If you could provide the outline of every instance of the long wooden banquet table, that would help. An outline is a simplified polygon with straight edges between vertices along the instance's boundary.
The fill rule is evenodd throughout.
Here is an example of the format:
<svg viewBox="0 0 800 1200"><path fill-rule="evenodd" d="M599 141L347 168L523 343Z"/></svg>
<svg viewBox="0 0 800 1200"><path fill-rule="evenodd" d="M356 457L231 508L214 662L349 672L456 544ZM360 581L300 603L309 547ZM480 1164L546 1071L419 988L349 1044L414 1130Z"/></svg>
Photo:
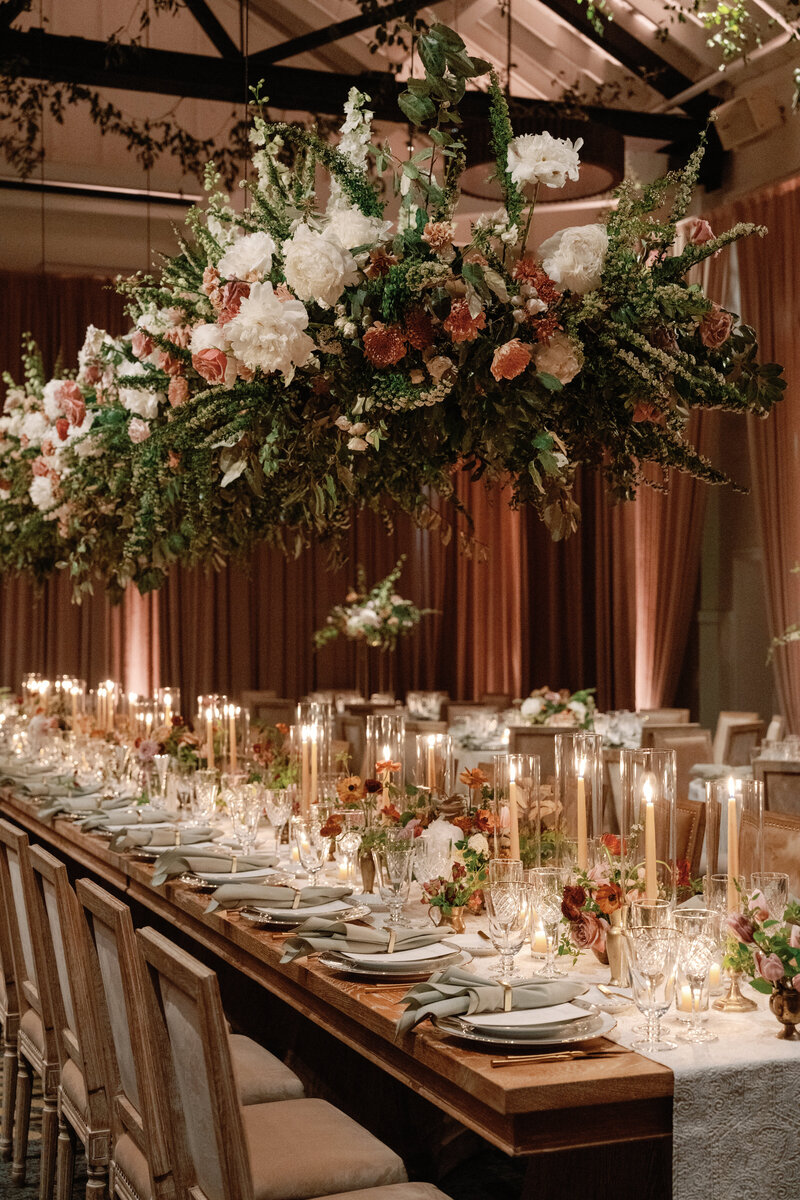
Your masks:
<svg viewBox="0 0 800 1200"><path fill-rule="evenodd" d="M31 839L45 844L66 860L77 877L87 873L128 900L134 909L162 922L268 993L433 1106L508 1155L530 1159L523 1196L532 1195L551 1179L562 1200L604 1198L630 1183L640 1200L665 1200L671 1195L670 1172L673 1078L671 1070L634 1053L601 1059L492 1068L490 1052L476 1051L439 1032L428 1021L398 1041L394 1031L406 986L349 981L321 967L313 958L280 966L283 935L253 928L229 910L205 914L208 898L175 881L155 890L151 885L152 865L110 850L102 836L82 832L72 820L57 817L49 826L38 819L37 802L0 789L0 810L29 833Z"/></svg>

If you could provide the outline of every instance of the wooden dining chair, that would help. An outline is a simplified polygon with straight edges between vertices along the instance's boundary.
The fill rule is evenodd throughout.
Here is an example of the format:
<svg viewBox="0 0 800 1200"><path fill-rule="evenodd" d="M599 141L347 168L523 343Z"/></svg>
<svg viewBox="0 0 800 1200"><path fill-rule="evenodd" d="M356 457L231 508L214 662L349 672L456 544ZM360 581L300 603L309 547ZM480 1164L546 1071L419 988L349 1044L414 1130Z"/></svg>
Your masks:
<svg viewBox="0 0 800 1200"><path fill-rule="evenodd" d="M789 888L791 896L800 897L800 816L793 814L777 812L765 812L763 820L763 858L765 870L786 872L789 876Z"/></svg>
<svg viewBox="0 0 800 1200"><path fill-rule="evenodd" d="M560 733L575 732L569 728L550 726L511 726L509 733L509 745L508 749L510 754L536 754L540 760L540 778L542 783L551 782L555 777L555 737Z"/></svg>
<svg viewBox="0 0 800 1200"><path fill-rule="evenodd" d="M733 767L750 766L752 755L758 749L765 735L765 723L759 720L748 722L735 722L728 727L723 752L722 764Z"/></svg>
<svg viewBox="0 0 800 1200"><path fill-rule="evenodd" d="M713 761L719 764L733 765L727 755L729 751L727 738L731 727L738 724L756 722L760 720L759 713L752 711L721 710L718 715L713 741ZM745 765L749 765L749 761Z"/></svg>
<svg viewBox="0 0 800 1200"><path fill-rule="evenodd" d="M675 729L664 730L654 726L650 731L650 746L654 749L673 749L676 753L676 795L679 800L688 800L692 768L698 763L709 763L712 745L710 731L691 727L685 732L679 732Z"/></svg>
<svg viewBox="0 0 800 1200"><path fill-rule="evenodd" d="M697 879L700 874L706 827L706 805L701 801L695 801L687 798L676 800L676 859L678 863L684 862L688 864L689 875L691 879Z"/></svg>
<svg viewBox="0 0 800 1200"><path fill-rule="evenodd" d="M765 742L770 743L781 741L785 735L786 725L785 718L780 714L773 714L767 728L764 739Z"/></svg>
<svg viewBox="0 0 800 1200"><path fill-rule="evenodd" d="M463 718L468 717L475 713L485 712L490 713L496 713L500 711L500 706L494 703L449 701L442 707L442 715L449 725L453 725Z"/></svg>
<svg viewBox="0 0 800 1200"><path fill-rule="evenodd" d="M364 763L366 752L366 720L364 716L350 713L344 713L340 720L341 735L343 740L347 741L350 748L349 768L352 773L363 777Z"/></svg>
<svg viewBox="0 0 800 1200"><path fill-rule="evenodd" d="M150 927L137 931L169 1042L171 1064L183 1110L186 1141L194 1174L189 1193L196 1200L304 1200L310 1197L406 1181L402 1160L371 1134L325 1101L313 1099L293 1100L243 1108L238 1104L216 974Z"/></svg>
<svg viewBox="0 0 800 1200"><path fill-rule="evenodd" d="M486 692L481 695L481 703L484 705L490 705L496 708L497 711L502 711L511 707L512 697L510 693Z"/></svg>
<svg viewBox="0 0 800 1200"><path fill-rule="evenodd" d="M2 1027L2 1104L0 1108L0 1158L7 1161L12 1158L14 1117L17 1089L19 1011L12 939L12 928L17 922L8 914L13 900L3 894L1 874L0 877L0 1023Z"/></svg>
<svg viewBox="0 0 800 1200"><path fill-rule="evenodd" d="M54 1190L58 1128L58 1091L60 1072L56 1028L46 966L43 962L43 936L39 912L30 902L35 893L27 835L6 820L0 818L0 872L3 894L12 900L7 912L9 924L15 926L12 935L13 959L20 1014L18 1034L18 1072L13 1144L12 1184L24 1184L26 1176L33 1074L40 1079L42 1090L42 1111L39 1195L41 1200L51 1200Z"/></svg>
<svg viewBox="0 0 800 1200"><path fill-rule="evenodd" d="M87 1165L86 1200L107 1195L111 1132L110 1115L115 1076L109 1051L109 1032L105 1024L85 921L70 883L66 866L43 848L34 845L29 853L37 895L33 901L40 915L37 919L42 937L42 959L53 1004L61 1073L58 1094L58 1142L56 1186L57 1200L68 1200L72 1197L76 1139L83 1144Z"/></svg>
<svg viewBox="0 0 800 1200"><path fill-rule="evenodd" d="M642 726L641 747L645 749L655 747L664 736L671 735L685 736L701 728L697 722L665 722L663 723L646 724ZM709 747L712 745L709 732ZM712 762L713 758L709 757L707 761Z"/></svg>

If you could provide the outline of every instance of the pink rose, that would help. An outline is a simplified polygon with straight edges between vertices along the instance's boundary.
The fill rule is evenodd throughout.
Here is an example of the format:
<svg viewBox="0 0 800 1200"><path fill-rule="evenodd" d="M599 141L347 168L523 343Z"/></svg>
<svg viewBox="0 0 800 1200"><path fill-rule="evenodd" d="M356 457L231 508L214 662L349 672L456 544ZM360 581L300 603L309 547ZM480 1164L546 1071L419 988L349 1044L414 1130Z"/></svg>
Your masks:
<svg viewBox="0 0 800 1200"><path fill-rule="evenodd" d="M168 398L170 405L174 408L180 407L188 399L189 393L189 388L187 380L181 375L171 378L168 389Z"/></svg>
<svg viewBox="0 0 800 1200"><path fill-rule="evenodd" d="M223 325L229 321L238 314L242 300L248 297L250 293L250 284L244 281L234 280L225 284L221 291L222 306L217 319L218 324Z"/></svg>
<svg viewBox="0 0 800 1200"><path fill-rule="evenodd" d="M689 238L690 243L694 245L702 245L714 239L714 233L709 223L703 219L696 219L692 224L690 231Z"/></svg>
<svg viewBox="0 0 800 1200"><path fill-rule="evenodd" d="M84 382L89 385L97 385L102 377L102 373L100 365L96 363L92 363L86 365L81 373L81 377Z"/></svg>
<svg viewBox="0 0 800 1200"><path fill-rule="evenodd" d="M192 355L192 364L196 371L208 382L212 384L219 384L224 382L228 363L227 357L222 350L215 348L206 348Z"/></svg>
<svg viewBox="0 0 800 1200"><path fill-rule="evenodd" d="M191 329L189 325L185 324L180 324L173 328L166 331L164 335L167 340L177 347L185 349L188 348L191 337Z"/></svg>
<svg viewBox="0 0 800 1200"><path fill-rule="evenodd" d="M714 302L711 309L703 318L699 327L701 340L705 346L711 349L716 349L722 346L729 338L733 325L733 316Z"/></svg>
<svg viewBox="0 0 800 1200"><path fill-rule="evenodd" d="M159 351L157 355L157 367L172 377L180 374L183 368L183 364L181 360L164 351Z"/></svg>
<svg viewBox="0 0 800 1200"><path fill-rule="evenodd" d="M768 982L775 983L784 978L785 974L784 967L779 957L774 953L767 955L757 949L754 953L754 959L757 973Z"/></svg>
<svg viewBox="0 0 800 1200"><path fill-rule="evenodd" d="M141 443L148 439L150 435L150 427L148 422L138 417L133 417L129 423L128 430L131 441L135 443Z"/></svg>
<svg viewBox="0 0 800 1200"><path fill-rule="evenodd" d="M65 441L67 439L69 432L69 420L65 417L61 417L55 423L56 433L61 441Z"/></svg>
<svg viewBox="0 0 800 1200"><path fill-rule="evenodd" d="M71 382L62 386L60 397L62 411L72 425L78 428L83 422L86 415L86 404L80 389L77 384Z"/></svg>
<svg viewBox="0 0 800 1200"><path fill-rule="evenodd" d="M791 982L793 987L796 991L800 992L800 974L796 974L793 978Z"/></svg>
<svg viewBox="0 0 800 1200"><path fill-rule="evenodd" d="M792 924L791 928L789 941L791 948L800 949L800 926Z"/></svg>
<svg viewBox="0 0 800 1200"><path fill-rule="evenodd" d="M42 455L46 458L52 457L55 453L55 446L51 438L45 438L41 444L41 449Z"/></svg>
<svg viewBox="0 0 800 1200"><path fill-rule="evenodd" d="M33 461L32 466L32 471L34 476L45 477L50 474L50 468L44 458L40 457Z"/></svg>
<svg viewBox="0 0 800 1200"><path fill-rule="evenodd" d="M135 357L141 359L151 354L153 350L153 343L151 338L144 330L137 328L133 334L131 340L131 348Z"/></svg>
<svg viewBox="0 0 800 1200"><path fill-rule="evenodd" d="M571 926L571 934L574 945L580 949L593 949L601 953L605 950L606 936L604 925L593 912L582 912L577 919Z"/></svg>
<svg viewBox="0 0 800 1200"><path fill-rule="evenodd" d="M753 938L754 928L753 923L741 914L735 913L728 918L728 925L740 943L747 944L753 943Z"/></svg>

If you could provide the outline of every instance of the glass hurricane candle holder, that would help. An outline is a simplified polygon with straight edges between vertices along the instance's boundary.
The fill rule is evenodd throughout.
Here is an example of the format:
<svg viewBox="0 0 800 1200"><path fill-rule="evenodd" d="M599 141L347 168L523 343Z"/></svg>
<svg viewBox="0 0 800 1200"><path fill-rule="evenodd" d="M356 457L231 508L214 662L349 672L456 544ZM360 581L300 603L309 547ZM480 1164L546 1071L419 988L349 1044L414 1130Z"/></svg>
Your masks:
<svg viewBox="0 0 800 1200"><path fill-rule="evenodd" d="M389 784L393 784L402 790L404 783L405 734L405 718L403 712L395 714L371 714L366 716L366 760L368 777L378 779L384 784L384 794Z"/></svg>
<svg viewBox="0 0 800 1200"><path fill-rule="evenodd" d="M637 894L643 902L664 900L674 907L678 879L688 872L688 864L676 863L676 756L674 750L650 749L623 749L620 753L620 778L622 809L622 852L625 874L629 892Z"/></svg>
<svg viewBox="0 0 800 1200"><path fill-rule="evenodd" d="M445 733L435 733L425 734L417 733L416 738L416 768L415 781L417 786L428 789L432 796L448 796L452 788L452 741L450 735Z"/></svg>
<svg viewBox="0 0 800 1200"><path fill-rule="evenodd" d="M140 697L131 706L130 720L133 734L136 738L151 739L160 725L157 708L157 702L150 698Z"/></svg>
<svg viewBox="0 0 800 1200"><path fill-rule="evenodd" d="M553 799L553 828L557 833L559 842L575 844L575 865L579 871L585 871L589 865L589 843L601 824L602 802L602 744L600 736L592 733L576 732L555 735L555 787Z"/></svg>
<svg viewBox="0 0 800 1200"><path fill-rule="evenodd" d="M28 672L23 677L21 687L21 692L23 699L23 706L26 712L31 714L35 711L39 701L39 685L42 679L41 673L35 672Z"/></svg>
<svg viewBox="0 0 800 1200"><path fill-rule="evenodd" d="M174 717L181 715L181 693L179 687L169 686L158 688L156 695L157 706L160 724L171 728Z"/></svg>
<svg viewBox="0 0 800 1200"><path fill-rule="evenodd" d="M739 911L741 904L740 896L732 881L740 875L746 876L763 871L763 811L764 807L763 782L753 779L741 779L731 776L706 784L706 825L707 871L709 875L725 872L730 877L731 885L728 898L729 912Z"/></svg>
<svg viewBox="0 0 800 1200"><path fill-rule="evenodd" d="M221 760L225 757L226 739L224 724L225 709L229 702L227 696L219 694L206 694L198 696L198 714L196 730L200 741L200 755L205 758L208 767L213 768L219 765Z"/></svg>
<svg viewBox="0 0 800 1200"><path fill-rule="evenodd" d="M320 729L317 736L318 744L318 767L320 776L328 776L335 772L336 766L331 757L331 749L334 736L335 709L333 701L328 699L312 699L308 698L297 702L296 723L300 726L316 726Z"/></svg>
<svg viewBox="0 0 800 1200"><path fill-rule="evenodd" d="M495 857L519 860L528 868L542 865L542 831L539 800L540 782L540 761L538 756L529 754L499 754L494 756L493 836L495 847Z"/></svg>
<svg viewBox="0 0 800 1200"><path fill-rule="evenodd" d="M225 753L229 769L232 773L238 771L247 752L249 744L249 710L231 702L225 705L222 713Z"/></svg>

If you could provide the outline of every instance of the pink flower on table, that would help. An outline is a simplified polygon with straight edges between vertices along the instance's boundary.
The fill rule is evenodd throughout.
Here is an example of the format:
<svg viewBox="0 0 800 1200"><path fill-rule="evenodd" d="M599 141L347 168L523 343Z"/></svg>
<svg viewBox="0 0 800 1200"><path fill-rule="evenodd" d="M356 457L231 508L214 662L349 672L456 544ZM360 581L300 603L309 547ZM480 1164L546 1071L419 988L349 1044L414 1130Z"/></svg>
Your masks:
<svg viewBox="0 0 800 1200"><path fill-rule="evenodd" d="M210 347L199 351L192 355L192 364L197 372L208 382L213 385L223 383L225 379L228 363L227 357L223 351L217 348Z"/></svg>
<svg viewBox="0 0 800 1200"><path fill-rule="evenodd" d="M800 974L796 974L791 981L792 985L796 991L800 992Z"/></svg>
<svg viewBox="0 0 800 1200"><path fill-rule="evenodd" d="M39 477L43 477L50 474L51 468L43 457L39 457L33 461L32 466L33 475Z"/></svg>
<svg viewBox="0 0 800 1200"><path fill-rule="evenodd" d="M131 346L132 352L136 358L141 359L150 355L154 349L152 338L143 329L137 328L134 332L131 338Z"/></svg>
<svg viewBox="0 0 800 1200"><path fill-rule="evenodd" d="M235 280L226 283L221 291L221 308L217 320L219 325L224 325L238 314L242 300L248 298L250 294L250 284L240 280Z"/></svg>
<svg viewBox="0 0 800 1200"><path fill-rule="evenodd" d="M791 947L795 949L800 949L800 926L793 924L791 927L789 941Z"/></svg>
<svg viewBox="0 0 800 1200"><path fill-rule="evenodd" d="M180 407L188 399L189 393L189 386L185 377L179 375L171 378L168 388L168 398L170 405L174 408Z"/></svg>
<svg viewBox="0 0 800 1200"><path fill-rule="evenodd" d="M181 360L162 350L157 353L157 364L158 368L167 374L174 377L180 374L183 368L183 364Z"/></svg>
<svg viewBox="0 0 800 1200"><path fill-rule="evenodd" d="M135 443L141 443L147 440L150 436L150 426L147 421L137 417L133 417L129 423L128 430L131 441Z"/></svg>
<svg viewBox="0 0 800 1200"><path fill-rule="evenodd" d="M754 928L753 923L741 914L736 913L730 916L728 920L728 925L740 943L747 944L753 943L753 938Z"/></svg>
<svg viewBox="0 0 800 1200"><path fill-rule="evenodd" d="M51 438L42 439L41 448L42 455L46 458L50 458L55 454L56 448Z"/></svg>
<svg viewBox="0 0 800 1200"><path fill-rule="evenodd" d="M159 743L152 739L142 739L136 747L136 753L141 762L151 761L159 751Z"/></svg>
<svg viewBox="0 0 800 1200"><path fill-rule="evenodd" d="M602 953L606 944L606 934L604 925L594 913L588 912L581 912L579 916L571 925L571 934L574 945L580 949L592 949Z"/></svg>
<svg viewBox="0 0 800 1200"><path fill-rule="evenodd" d="M784 978L785 974L784 966L777 954L773 953L766 955L759 950L754 951L754 960L757 973L768 982L775 983Z"/></svg>
<svg viewBox="0 0 800 1200"><path fill-rule="evenodd" d="M611 865L607 862L602 862L591 867L586 872L587 876L594 883L598 885L609 884L611 876Z"/></svg>
<svg viewBox="0 0 800 1200"><path fill-rule="evenodd" d="M702 245L714 239L714 233L709 223L704 219L697 219L692 222L689 235L689 242L694 245Z"/></svg>
<svg viewBox="0 0 800 1200"><path fill-rule="evenodd" d="M86 415L86 405L82 394L77 384L72 383L69 387L65 384L61 396L61 407L70 424L76 427L82 425Z"/></svg>
<svg viewBox="0 0 800 1200"><path fill-rule="evenodd" d="M705 346L711 349L716 349L722 346L730 336L733 325L733 316L714 302L710 311L706 313L701 322L699 328L701 340Z"/></svg>

